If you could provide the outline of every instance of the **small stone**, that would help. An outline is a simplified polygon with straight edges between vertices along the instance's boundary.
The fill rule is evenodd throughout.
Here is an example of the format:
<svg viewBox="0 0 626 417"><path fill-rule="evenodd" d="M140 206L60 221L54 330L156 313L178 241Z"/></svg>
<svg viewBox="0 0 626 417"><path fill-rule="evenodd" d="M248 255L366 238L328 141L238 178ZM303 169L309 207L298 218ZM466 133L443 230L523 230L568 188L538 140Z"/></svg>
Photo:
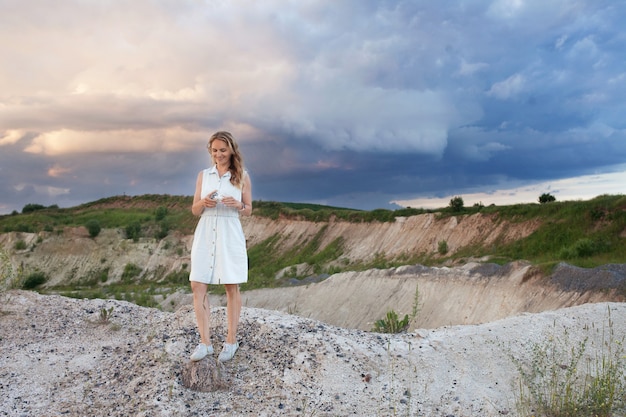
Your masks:
<svg viewBox="0 0 626 417"><path fill-rule="evenodd" d="M181 375L182 384L187 388L195 391L206 392L212 392L225 389L230 385L226 377L226 369L223 364L216 360L207 358L196 362L189 361L183 368Z"/></svg>

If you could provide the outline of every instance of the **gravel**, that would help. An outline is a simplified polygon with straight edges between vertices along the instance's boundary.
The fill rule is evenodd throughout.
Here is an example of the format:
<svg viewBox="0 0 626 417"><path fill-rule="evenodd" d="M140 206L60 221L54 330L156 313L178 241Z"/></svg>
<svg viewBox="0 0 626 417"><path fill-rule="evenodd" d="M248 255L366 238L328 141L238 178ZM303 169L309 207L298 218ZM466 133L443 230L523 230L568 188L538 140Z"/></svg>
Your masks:
<svg viewBox="0 0 626 417"><path fill-rule="evenodd" d="M618 335L626 335L626 303L597 303L534 314L524 314L481 325L451 326L392 335L339 328L318 321L263 309L243 308L239 333L240 348L234 360L225 364L227 386L212 392L193 391L182 386L181 373L198 338L191 306L184 306L171 313L114 300L80 300L22 291L0 293L0 416L311 416L516 416L518 373L513 360L529 361L532 347L566 334L570 343L576 344L588 337L589 357L595 357L594 347L600 349L608 327ZM217 356L224 339L225 308L215 306L212 310L212 334Z"/></svg>

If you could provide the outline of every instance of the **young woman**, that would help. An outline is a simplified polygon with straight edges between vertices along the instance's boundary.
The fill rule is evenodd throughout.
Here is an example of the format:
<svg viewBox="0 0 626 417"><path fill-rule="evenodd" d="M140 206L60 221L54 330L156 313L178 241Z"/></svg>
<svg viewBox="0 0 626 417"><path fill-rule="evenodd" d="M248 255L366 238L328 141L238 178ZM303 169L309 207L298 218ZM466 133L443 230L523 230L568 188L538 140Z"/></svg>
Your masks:
<svg viewBox="0 0 626 417"><path fill-rule="evenodd" d="M238 146L230 132L218 131L209 139L208 148L214 165L198 173L191 213L200 217L194 235L191 253L191 270L190 277L195 315L201 340L191 356L191 361L198 361L214 352L210 336L210 308L207 294L208 284L223 284L226 290L227 302L227 337L219 357L222 362L232 359L239 346L236 337L241 308L241 297L238 284L248 281L248 266L245 236L239 219L239 215L251 215L252 207L251 181L248 174L243 167L243 161Z"/></svg>

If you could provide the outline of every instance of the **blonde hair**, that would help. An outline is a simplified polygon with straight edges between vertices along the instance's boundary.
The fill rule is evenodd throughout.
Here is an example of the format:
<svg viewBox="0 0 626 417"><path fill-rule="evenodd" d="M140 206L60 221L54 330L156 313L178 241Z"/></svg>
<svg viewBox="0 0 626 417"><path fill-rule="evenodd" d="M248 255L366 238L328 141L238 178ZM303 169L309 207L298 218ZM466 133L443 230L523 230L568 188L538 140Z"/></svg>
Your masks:
<svg viewBox="0 0 626 417"><path fill-rule="evenodd" d="M231 174L230 182L238 188L242 188L244 171L243 160L242 156L239 150L237 142L234 139L231 133L226 131L218 131L211 136L208 144L208 148L212 159L213 159L211 148L212 143L216 140L220 140L226 143L231 152L230 165L229 170ZM212 163L217 163L214 159Z"/></svg>

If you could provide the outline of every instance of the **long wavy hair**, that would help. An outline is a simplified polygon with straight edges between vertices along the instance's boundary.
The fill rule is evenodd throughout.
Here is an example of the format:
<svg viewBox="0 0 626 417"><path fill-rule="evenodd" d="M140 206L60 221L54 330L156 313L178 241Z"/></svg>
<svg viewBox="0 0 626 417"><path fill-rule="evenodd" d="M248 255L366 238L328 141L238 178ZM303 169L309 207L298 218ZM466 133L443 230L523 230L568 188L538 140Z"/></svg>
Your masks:
<svg viewBox="0 0 626 417"><path fill-rule="evenodd" d="M244 172L243 159L238 147L237 143L230 132L224 131L218 131L211 136L208 145L209 152L214 164L218 163L213 158L211 150L212 143L216 140L220 140L226 143L232 153L230 160L230 165L229 170L231 174L230 182L238 188L242 188L243 182L243 176Z"/></svg>

